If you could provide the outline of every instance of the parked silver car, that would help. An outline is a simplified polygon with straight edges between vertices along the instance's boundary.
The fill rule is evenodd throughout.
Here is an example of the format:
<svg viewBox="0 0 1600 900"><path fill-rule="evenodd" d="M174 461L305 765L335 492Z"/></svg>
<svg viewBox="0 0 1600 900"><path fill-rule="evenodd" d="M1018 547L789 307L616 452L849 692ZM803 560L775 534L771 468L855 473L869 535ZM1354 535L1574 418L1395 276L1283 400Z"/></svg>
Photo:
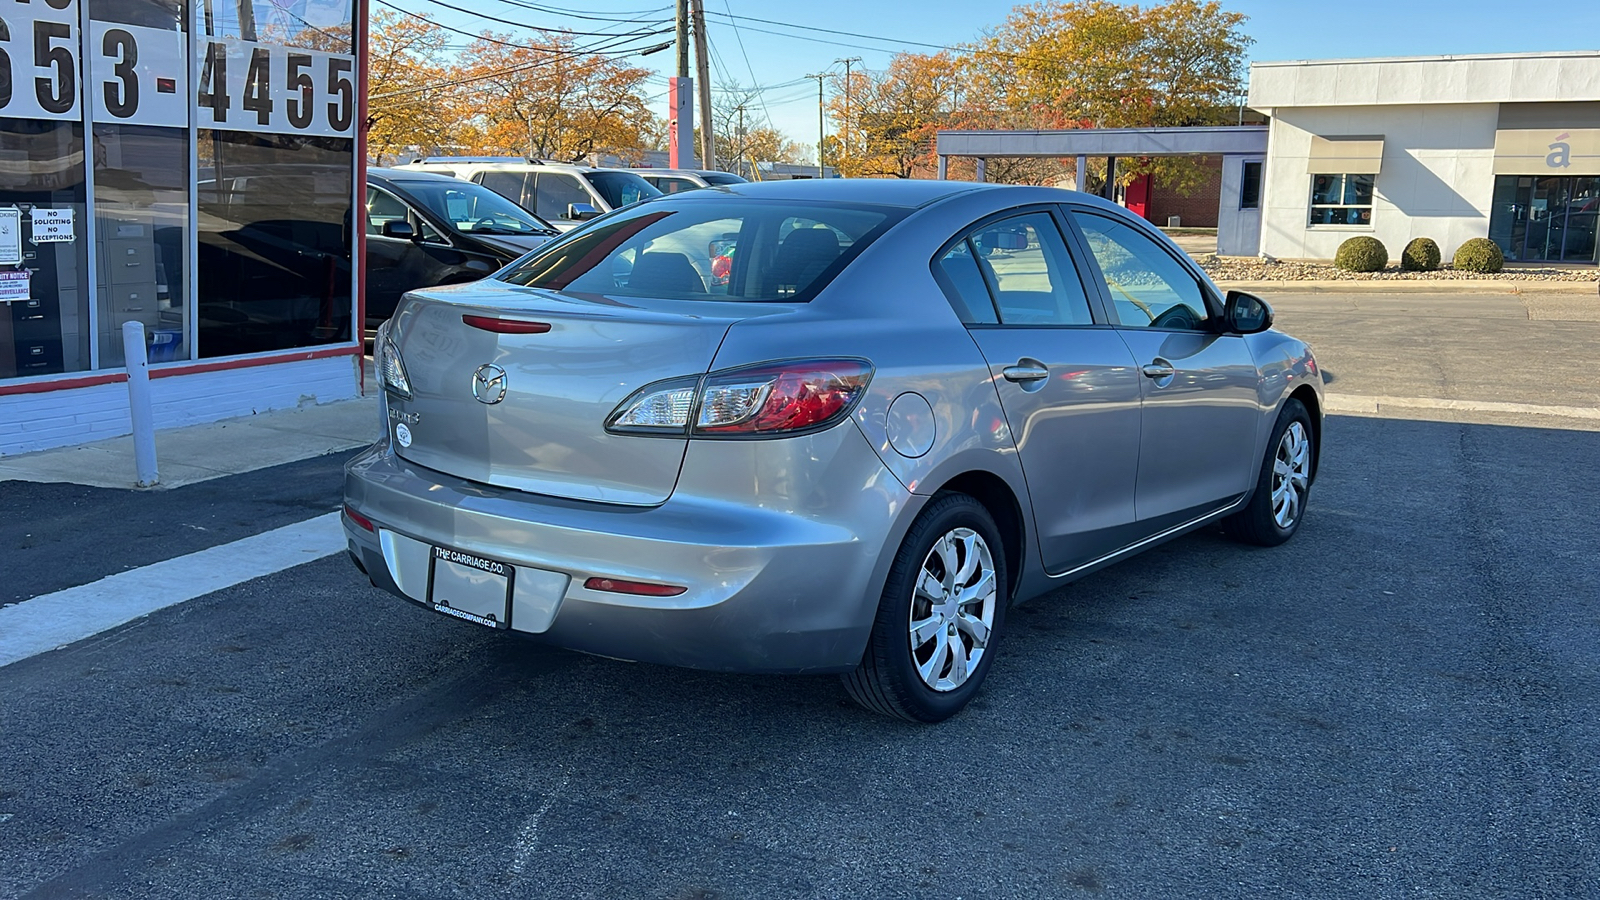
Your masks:
<svg viewBox="0 0 1600 900"><path fill-rule="evenodd" d="M348 465L344 500L351 556L375 584L451 617L606 656L734 672L841 672L853 697L870 709L931 723L956 713L978 690L1004 632L1007 606L1217 519L1249 543L1281 544L1299 529L1317 466L1323 382L1306 345L1272 329L1272 311L1257 297L1220 291L1158 231L1114 205L1072 191L928 181L806 181L739 185L659 199L597 218L483 282L411 292L376 341L388 435Z"/></svg>

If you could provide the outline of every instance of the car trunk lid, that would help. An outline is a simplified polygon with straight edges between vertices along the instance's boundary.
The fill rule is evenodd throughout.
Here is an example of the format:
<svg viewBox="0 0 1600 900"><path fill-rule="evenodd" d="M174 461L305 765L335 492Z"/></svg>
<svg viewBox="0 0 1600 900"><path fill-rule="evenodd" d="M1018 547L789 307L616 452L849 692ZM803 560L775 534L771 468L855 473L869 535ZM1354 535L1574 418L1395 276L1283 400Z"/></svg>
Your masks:
<svg viewBox="0 0 1600 900"><path fill-rule="evenodd" d="M394 441L395 453L417 464L469 480L556 497L644 506L665 502L675 486L688 438L609 433L604 426L609 414L638 389L653 382L706 372L730 324L753 311L741 304L671 301L584 299L548 291L493 283L493 293L474 285L409 294L392 322L391 333L414 394L410 400L390 396L391 415L408 424L409 443Z"/></svg>

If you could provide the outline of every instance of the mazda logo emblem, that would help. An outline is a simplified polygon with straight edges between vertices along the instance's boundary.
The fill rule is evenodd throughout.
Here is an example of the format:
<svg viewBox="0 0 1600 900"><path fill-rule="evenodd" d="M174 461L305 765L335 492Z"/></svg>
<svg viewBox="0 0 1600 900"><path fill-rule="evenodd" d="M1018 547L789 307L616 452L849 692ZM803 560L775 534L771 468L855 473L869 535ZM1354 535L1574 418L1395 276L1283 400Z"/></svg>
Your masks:
<svg viewBox="0 0 1600 900"><path fill-rule="evenodd" d="M494 364L486 364L481 366L474 372L472 384L473 395L479 402L492 405L500 402L505 398L507 387L506 381L507 373L503 368Z"/></svg>

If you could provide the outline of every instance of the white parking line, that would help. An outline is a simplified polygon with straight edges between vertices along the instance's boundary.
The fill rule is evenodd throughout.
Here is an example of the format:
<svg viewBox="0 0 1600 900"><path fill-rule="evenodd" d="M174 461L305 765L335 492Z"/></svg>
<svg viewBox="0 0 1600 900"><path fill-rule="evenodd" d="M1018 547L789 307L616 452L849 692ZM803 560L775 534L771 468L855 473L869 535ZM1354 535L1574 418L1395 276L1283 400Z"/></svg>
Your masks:
<svg viewBox="0 0 1600 900"><path fill-rule="evenodd" d="M1377 414L1387 407L1504 413L1600 420L1600 409L1590 407L1558 406L1492 401L1455 400L1364 395L1345 395L1329 393L1325 398L1324 407L1327 412L1362 414Z"/></svg>
<svg viewBox="0 0 1600 900"><path fill-rule="evenodd" d="M340 552L347 545L338 511L225 544L103 578L96 582L36 597L0 610L0 667L69 644L163 608Z"/></svg>

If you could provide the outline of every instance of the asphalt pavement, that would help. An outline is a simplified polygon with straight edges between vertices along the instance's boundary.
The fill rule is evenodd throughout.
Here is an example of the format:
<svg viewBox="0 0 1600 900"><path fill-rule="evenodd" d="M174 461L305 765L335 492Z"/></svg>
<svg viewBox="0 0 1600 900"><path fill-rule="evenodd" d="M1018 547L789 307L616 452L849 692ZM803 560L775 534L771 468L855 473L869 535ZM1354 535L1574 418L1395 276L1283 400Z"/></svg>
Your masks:
<svg viewBox="0 0 1600 900"><path fill-rule="evenodd" d="M340 555L199 597L0 671L0 897L766 898L771 897L1595 897L1600 860L1600 518L1586 474L1600 457L1600 430L1584 419L1464 410L1433 416L1331 416L1320 477L1301 533L1281 549L1242 548L1212 529L1186 537L1016 609L984 693L961 715L937 727L912 726L859 711L832 677L735 677L631 664L557 651L440 616L377 591ZM1 600L84 583L131 564L178 555L336 507L336 455L152 494L0 482L0 508L49 527L0 530ZM1551 391L1543 374L1600 338L1592 321L1516 318L1514 296L1491 301L1506 315L1454 315L1464 301L1348 308L1274 296L1284 328L1310 337L1338 392L1497 398L1555 406L1594 405L1598 376L1574 369L1567 392ZM1430 333L1462 342L1443 354L1426 344Z"/></svg>

